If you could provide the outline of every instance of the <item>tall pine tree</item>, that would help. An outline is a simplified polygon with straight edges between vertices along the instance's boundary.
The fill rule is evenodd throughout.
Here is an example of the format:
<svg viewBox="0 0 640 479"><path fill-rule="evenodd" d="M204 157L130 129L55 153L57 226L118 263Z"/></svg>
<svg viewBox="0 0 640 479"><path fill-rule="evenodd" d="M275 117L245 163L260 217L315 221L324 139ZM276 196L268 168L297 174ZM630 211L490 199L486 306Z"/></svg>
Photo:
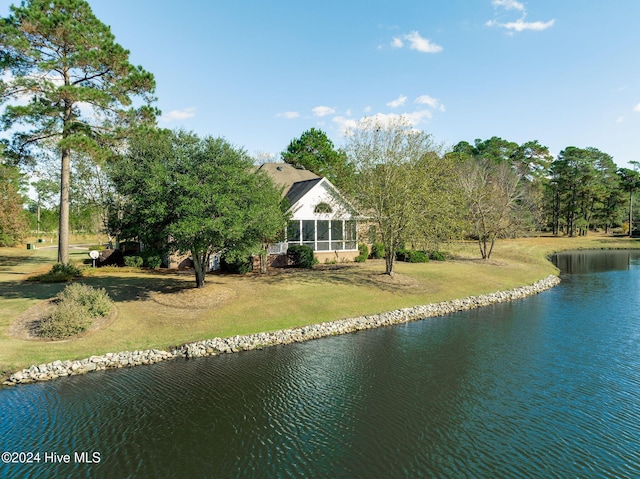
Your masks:
<svg viewBox="0 0 640 479"><path fill-rule="evenodd" d="M1 117L4 130L16 129L11 142L7 142L7 151L15 162L31 162L44 150L54 151L60 156L60 209L58 262L69 262L69 217L70 165L72 152L79 152L98 160L104 157L111 143L121 137L131 124L141 121L154 121L158 111L151 107L155 85L153 75L129 63L129 51L116 43L110 28L97 20L86 0L24 0L19 7L12 6L10 16L0 19L0 103L8 102Z"/></svg>

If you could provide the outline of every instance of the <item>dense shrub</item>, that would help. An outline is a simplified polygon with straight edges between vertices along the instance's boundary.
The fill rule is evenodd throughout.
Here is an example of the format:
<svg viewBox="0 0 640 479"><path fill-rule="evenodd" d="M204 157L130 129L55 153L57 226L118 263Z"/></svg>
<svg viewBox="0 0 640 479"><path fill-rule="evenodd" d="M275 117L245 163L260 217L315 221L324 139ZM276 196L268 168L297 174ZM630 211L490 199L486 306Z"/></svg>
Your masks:
<svg viewBox="0 0 640 479"><path fill-rule="evenodd" d="M104 288L97 289L85 284L79 283L75 283L69 285L56 296L60 303L74 303L84 307L91 317L104 316L108 314L113 306L112 302Z"/></svg>
<svg viewBox="0 0 640 479"><path fill-rule="evenodd" d="M56 306L52 313L40 322L40 335L52 339L63 339L86 331L92 325L92 319L88 314L85 308L76 303L68 303L62 302Z"/></svg>
<svg viewBox="0 0 640 479"><path fill-rule="evenodd" d="M359 254L355 259L356 262L365 262L369 255L369 251L367 245L363 243L358 244Z"/></svg>
<svg viewBox="0 0 640 479"><path fill-rule="evenodd" d="M287 250L287 254L291 262L294 267L306 268L310 269L313 265L317 263L312 248L308 246L304 245L291 245Z"/></svg>
<svg viewBox="0 0 640 479"><path fill-rule="evenodd" d="M78 267L71 263L57 263L53 265L49 273L55 274L75 276L80 276L81 272Z"/></svg>
<svg viewBox="0 0 640 479"><path fill-rule="evenodd" d="M160 267L162 263L162 259L160 256L156 255L150 255L145 259L145 263L149 268L156 269Z"/></svg>
<svg viewBox="0 0 640 479"><path fill-rule="evenodd" d="M423 251L409 250L405 249L401 249L396 252L396 260L401 261L413 263L425 263L429 261L429 257L427 253Z"/></svg>
<svg viewBox="0 0 640 479"><path fill-rule="evenodd" d="M52 339L63 339L86 331L91 325L94 317L106 316L111 310L114 305L104 289L96 289L84 284L75 283L68 286L56 296L58 302L53 310L40 324L40 335Z"/></svg>
<svg viewBox="0 0 640 479"><path fill-rule="evenodd" d="M132 255L130 256L126 256L124 257L124 261L125 265L129 267L140 268L143 264L144 261L142 257L136 255Z"/></svg>
<svg viewBox="0 0 640 479"><path fill-rule="evenodd" d="M31 281L38 281L46 283L51 283L68 282L75 278L82 276L82 272L78 267L71 263L55 263L48 273L42 274L28 279Z"/></svg>
<svg viewBox="0 0 640 479"><path fill-rule="evenodd" d="M385 256L385 248L383 243L374 243L372 246L370 257L373 259L383 259Z"/></svg>
<svg viewBox="0 0 640 479"><path fill-rule="evenodd" d="M251 257L228 257L222 256L220 267L222 271L229 273L236 274L245 274L253 270L253 263Z"/></svg>
<svg viewBox="0 0 640 479"><path fill-rule="evenodd" d="M429 254L429 258L430 260L439 261L445 261L447 258L447 254L443 252L439 251L430 251Z"/></svg>

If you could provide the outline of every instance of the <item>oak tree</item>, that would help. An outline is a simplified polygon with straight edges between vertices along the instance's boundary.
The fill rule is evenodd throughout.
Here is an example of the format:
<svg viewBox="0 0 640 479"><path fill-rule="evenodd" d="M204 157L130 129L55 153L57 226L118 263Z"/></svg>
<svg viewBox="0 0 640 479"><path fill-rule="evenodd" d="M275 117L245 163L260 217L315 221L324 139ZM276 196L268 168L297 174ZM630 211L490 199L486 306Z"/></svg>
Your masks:
<svg viewBox="0 0 640 479"><path fill-rule="evenodd" d="M259 250L265 239L274 237L286 226L287 216L281 208L281 192L264 173L256 172L252 167L252 160L245 151L234 147L222 138L205 137L201 139L194 134L182 131L156 130L148 129L133 135L124 158L109 167L117 192L122 198L122 213L119 228L123 237L138 238L147 246L165 242L169 250L190 254L194 262L197 287L203 287L212 253Z"/></svg>

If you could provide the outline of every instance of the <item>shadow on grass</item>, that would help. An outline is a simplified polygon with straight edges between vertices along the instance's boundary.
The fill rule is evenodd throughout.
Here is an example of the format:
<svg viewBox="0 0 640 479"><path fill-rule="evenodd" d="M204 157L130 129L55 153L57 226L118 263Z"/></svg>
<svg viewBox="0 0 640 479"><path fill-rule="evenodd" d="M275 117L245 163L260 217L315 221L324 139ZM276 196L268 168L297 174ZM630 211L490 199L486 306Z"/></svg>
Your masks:
<svg viewBox="0 0 640 479"><path fill-rule="evenodd" d="M34 265L44 264L52 262L51 258L49 258L42 256L31 256L26 258L23 256L18 255L14 256L4 255L0 255L0 272L5 268L18 266L27 263Z"/></svg>
<svg viewBox="0 0 640 479"><path fill-rule="evenodd" d="M152 292L160 291L164 292L178 291L189 287L188 283L171 278L153 277L148 278L142 277L132 277L123 276L119 277L92 277L82 278L76 281L98 288L104 288L113 300L119 302L149 299ZM0 285L0 299L32 299L45 300L54 296L69 283L38 283L22 281L2 281Z"/></svg>
<svg viewBox="0 0 640 479"><path fill-rule="evenodd" d="M312 269L285 269L273 274L261 275L255 275L251 279L255 281L259 281L269 285L300 284L312 288L324 285L339 286L353 286L367 288L373 288L388 292L398 292L407 288L408 284L404 275L398 274L393 278L380 271L369 268L362 268L357 265L339 265L333 267L323 266ZM412 280L411 285L415 286Z"/></svg>

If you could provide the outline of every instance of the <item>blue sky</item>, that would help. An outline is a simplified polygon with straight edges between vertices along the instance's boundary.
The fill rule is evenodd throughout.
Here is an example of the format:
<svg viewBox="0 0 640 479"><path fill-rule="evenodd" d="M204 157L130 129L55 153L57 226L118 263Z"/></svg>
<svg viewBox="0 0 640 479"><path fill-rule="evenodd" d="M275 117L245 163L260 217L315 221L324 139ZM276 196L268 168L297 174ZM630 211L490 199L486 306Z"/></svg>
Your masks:
<svg viewBox="0 0 640 479"><path fill-rule="evenodd" d="M97 17L112 28L118 42L131 51L131 59L155 75L162 127L191 129L201 135L221 136L255 156L261 153L279 156L291 140L312 127L322 128L338 147L344 142L344 127L366 115L408 115L418 128L432 134L435 140L450 146L460 141L497 136L520 143L536 139L556 154L566 146L594 147L612 155L619 166L640 158L640 1L636 0L533 0L527 1L505 0L293 1L89 0ZM8 14L8 2L1 0L0 15Z"/></svg>

